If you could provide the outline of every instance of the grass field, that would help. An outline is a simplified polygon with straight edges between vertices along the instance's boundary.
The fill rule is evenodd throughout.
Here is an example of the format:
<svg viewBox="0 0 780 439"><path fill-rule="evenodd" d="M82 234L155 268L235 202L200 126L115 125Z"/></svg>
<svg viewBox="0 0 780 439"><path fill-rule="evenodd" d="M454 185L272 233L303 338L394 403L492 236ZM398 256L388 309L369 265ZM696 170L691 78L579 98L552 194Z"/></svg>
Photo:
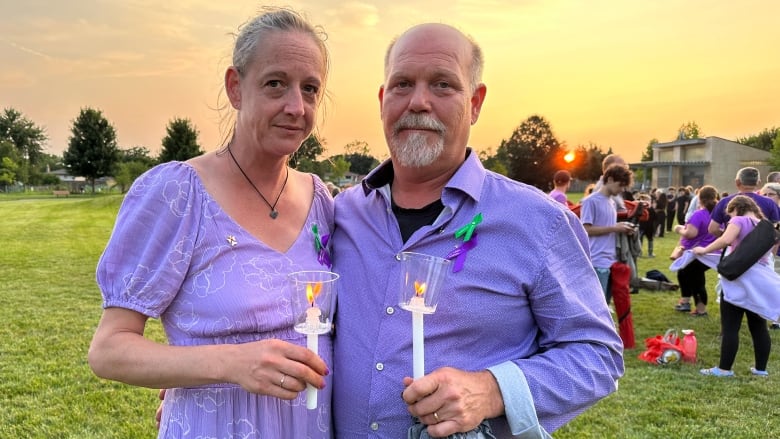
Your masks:
<svg viewBox="0 0 780 439"><path fill-rule="evenodd" d="M156 390L138 388L97 379L86 364L86 351L99 318L101 298L93 277L96 262L109 236L121 198L114 196L26 199L19 197L0 199L0 320L0 438L147 438L155 436L153 417L157 403ZM752 345L746 327L742 327L741 348L735 365L736 379L722 379L700 376L697 369L716 365L719 351L719 313L714 298L715 273L707 272L711 298L710 317L696 318L672 310L680 293L643 291L631 297L638 349L625 352L626 372L619 390L555 433L555 438L726 438L763 438L780 436L780 331L771 331L775 349L769 361L769 379L752 378L747 370L753 363ZM643 339L663 332L668 328L693 328L699 341L699 364L658 367L637 360ZM639 259L639 270L660 269L673 279L667 257L676 241L672 235L656 240L656 259ZM159 323L154 320L150 325L151 337L162 339Z"/></svg>

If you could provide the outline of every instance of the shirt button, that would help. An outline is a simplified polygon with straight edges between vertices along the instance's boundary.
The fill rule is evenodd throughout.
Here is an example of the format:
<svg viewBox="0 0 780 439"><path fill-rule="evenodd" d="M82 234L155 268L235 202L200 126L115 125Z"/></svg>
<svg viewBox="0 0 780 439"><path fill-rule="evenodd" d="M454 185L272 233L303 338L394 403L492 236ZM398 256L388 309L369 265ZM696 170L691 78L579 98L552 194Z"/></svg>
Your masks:
<svg viewBox="0 0 780 439"><path fill-rule="evenodd" d="M394 314L394 308L392 307L388 307L386 308L386 312L389 316L390 315Z"/></svg>
<svg viewBox="0 0 780 439"><path fill-rule="evenodd" d="M378 371L382 371L384 368L384 367L383 363L379 362L381 363L377 363L376 366L375 366Z"/></svg>
<svg viewBox="0 0 780 439"><path fill-rule="evenodd" d="M401 261L401 254L399 253L400 254L396 254L395 258L397 259L395 260Z"/></svg>
<svg viewBox="0 0 780 439"><path fill-rule="evenodd" d="M371 430L376 431L379 429L379 424L376 422L372 422L370 425Z"/></svg>

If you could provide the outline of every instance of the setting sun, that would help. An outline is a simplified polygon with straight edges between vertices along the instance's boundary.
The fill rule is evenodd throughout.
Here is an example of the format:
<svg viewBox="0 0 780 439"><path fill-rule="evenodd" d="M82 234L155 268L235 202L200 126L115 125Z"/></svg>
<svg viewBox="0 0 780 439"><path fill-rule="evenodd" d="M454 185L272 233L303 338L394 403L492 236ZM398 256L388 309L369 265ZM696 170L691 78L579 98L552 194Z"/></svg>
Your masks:
<svg viewBox="0 0 780 439"><path fill-rule="evenodd" d="M570 163L574 161L575 159L575 153L572 151L568 151L564 156L564 160L566 163Z"/></svg>

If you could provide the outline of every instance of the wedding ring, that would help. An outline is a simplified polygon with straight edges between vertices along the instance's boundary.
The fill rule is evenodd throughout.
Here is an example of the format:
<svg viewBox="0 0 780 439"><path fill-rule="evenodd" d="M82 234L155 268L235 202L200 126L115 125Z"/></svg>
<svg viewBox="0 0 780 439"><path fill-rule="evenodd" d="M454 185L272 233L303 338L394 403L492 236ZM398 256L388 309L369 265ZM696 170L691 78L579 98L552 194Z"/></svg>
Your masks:
<svg viewBox="0 0 780 439"><path fill-rule="evenodd" d="M284 389L284 383L287 377L287 375L283 375L283 376L280 381L280 387Z"/></svg>
<svg viewBox="0 0 780 439"><path fill-rule="evenodd" d="M441 421L437 412L433 412L433 416L435 419L437 423L441 422Z"/></svg>

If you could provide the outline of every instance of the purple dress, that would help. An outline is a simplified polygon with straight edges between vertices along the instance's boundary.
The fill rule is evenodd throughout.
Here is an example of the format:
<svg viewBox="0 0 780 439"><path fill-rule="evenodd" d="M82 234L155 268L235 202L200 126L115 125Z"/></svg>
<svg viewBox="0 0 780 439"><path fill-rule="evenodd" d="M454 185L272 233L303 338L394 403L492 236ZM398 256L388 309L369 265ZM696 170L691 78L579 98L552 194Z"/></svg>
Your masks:
<svg viewBox="0 0 780 439"><path fill-rule="evenodd" d="M321 236L333 231L333 203L330 193L319 178L313 177L314 199L306 222L298 237L285 254L268 247L232 220L206 191L195 170L186 163L172 162L155 167L137 179L122 204L112 236L98 264L97 279L104 298L103 306L131 309L153 318L160 318L170 345L183 346L243 343L274 338L305 346L306 338L292 329L293 319L290 308L291 291L286 277L288 273L301 270L328 270L318 262L312 225L317 224ZM164 403L159 438L331 438L331 381L328 375L325 389L319 392L317 410L306 410L305 391L292 401L247 392L239 386L228 383L188 388L168 389ZM324 335L319 338L319 354L333 370L331 337ZM264 214L265 205L258 201L258 214Z"/></svg>

